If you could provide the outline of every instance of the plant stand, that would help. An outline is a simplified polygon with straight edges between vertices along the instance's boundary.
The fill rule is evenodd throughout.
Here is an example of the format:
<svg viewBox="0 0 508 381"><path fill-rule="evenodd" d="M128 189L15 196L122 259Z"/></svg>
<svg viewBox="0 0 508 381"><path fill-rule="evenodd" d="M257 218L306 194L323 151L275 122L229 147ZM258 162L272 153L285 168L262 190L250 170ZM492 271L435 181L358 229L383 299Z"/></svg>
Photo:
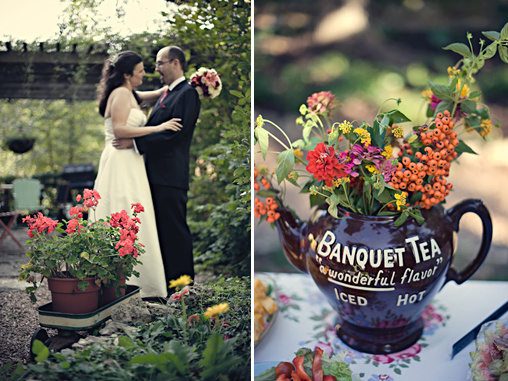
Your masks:
<svg viewBox="0 0 508 381"><path fill-rule="evenodd" d="M37 329L32 336L30 344L30 351L35 340L39 340L45 344L51 351L59 351L65 348L69 348L83 337L77 331L86 331L91 332L110 318L114 307L127 303L133 297L140 297L140 286L127 285L126 294L118 299L110 303L100 305L98 309L90 313L82 314L70 314L52 311L52 303L43 304L37 308L39 315L39 322L41 327L57 329L59 334L50 337L45 329L41 328ZM36 358L31 350L31 358Z"/></svg>

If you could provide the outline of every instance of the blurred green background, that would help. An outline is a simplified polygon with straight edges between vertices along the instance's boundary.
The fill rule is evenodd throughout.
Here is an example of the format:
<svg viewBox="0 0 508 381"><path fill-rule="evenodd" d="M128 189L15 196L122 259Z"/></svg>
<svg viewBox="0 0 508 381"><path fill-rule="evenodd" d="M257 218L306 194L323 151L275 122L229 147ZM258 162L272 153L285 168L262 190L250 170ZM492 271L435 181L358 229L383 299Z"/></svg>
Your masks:
<svg viewBox="0 0 508 381"><path fill-rule="evenodd" d="M466 33L472 33L475 52L483 31L500 31L508 20L508 1L503 1L401 0L351 0L347 1L303 0L279 1L255 0L254 12L254 113L277 123L294 139L300 131L293 122L299 116L298 109L312 93L331 90L342 105L334 120L361 120L372 121L383 102L390 97L403 99L400 108L417 126L425 121L425 107L421 92L427 89L427 81L447 83L447 68L457 62L461 56L441 48L453 42L467 43ZM465 139L479 155L465 155L452 168L449 180L454 184L454 190L448 198L447 208L466 198L481 198L492 215L494 230L493 244L487 260L473 278L508 280L508 200L505 195L508 183L508 66L497 56L487 62L476 78L485 102L501 126L490 134L485 142L473 133ZM283 256L276 230L265 223L258 225L256 220L254 227L255 271L296 271ZM460 268L475 255L480 242L481 226L476 217L467 215L461 221L457 253L453 263ZM308 198L288 188L288 201L302 219L307 219L310 214ZM265 163L271 168L275 167L275 158L270 156ZM257 166L264 162L258 153L255 158Z"/></svg>

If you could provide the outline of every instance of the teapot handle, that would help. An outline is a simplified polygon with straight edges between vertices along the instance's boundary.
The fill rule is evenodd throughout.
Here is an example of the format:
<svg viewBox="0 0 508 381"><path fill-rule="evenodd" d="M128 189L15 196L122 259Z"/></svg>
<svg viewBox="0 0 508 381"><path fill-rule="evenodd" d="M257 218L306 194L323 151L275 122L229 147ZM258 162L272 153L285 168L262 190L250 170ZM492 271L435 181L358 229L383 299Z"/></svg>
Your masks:
<svg viewBox="0 0 508 381"><path fill-rule="evenodd" d="M482 234L482 239L480 248L474 259L461 271L458 271L452 264L446 273L445 285L448 281L452 280L459 284L463 283L473 275L478 269L485 259L489 251L492 239L492 222L490 214L481 200L473 199L466 199L450 209L447 214L452 219L452 226L455 232L459 232L459 223L462 216L466 213L471 212L477 214L481 220L483 229Z"/></svg>

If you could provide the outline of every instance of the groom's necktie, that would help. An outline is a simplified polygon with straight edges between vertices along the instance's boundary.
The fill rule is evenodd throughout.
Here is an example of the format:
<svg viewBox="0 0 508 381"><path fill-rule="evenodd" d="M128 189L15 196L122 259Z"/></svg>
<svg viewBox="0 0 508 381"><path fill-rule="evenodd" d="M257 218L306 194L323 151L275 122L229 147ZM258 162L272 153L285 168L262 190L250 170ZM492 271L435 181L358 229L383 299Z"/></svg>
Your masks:
<svg viewBox="0 0 508 381"><path fill-rule="evenodd" d="M159 102L160 105L162 102L168 94L169 92L169 87L167 88L166 89L162 97Z"/></svg>

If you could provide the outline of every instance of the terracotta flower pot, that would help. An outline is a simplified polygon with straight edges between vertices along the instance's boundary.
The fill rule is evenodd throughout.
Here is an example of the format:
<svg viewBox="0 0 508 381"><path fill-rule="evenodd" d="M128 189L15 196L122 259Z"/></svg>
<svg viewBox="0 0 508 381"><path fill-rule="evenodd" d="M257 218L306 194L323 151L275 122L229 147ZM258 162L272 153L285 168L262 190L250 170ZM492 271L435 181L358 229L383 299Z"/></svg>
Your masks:
<svg viewBox="0 0 508 381"><path fill-rule="evenodd" d="M391 353L400 351L412 345L420 338L423 329L422 312L446 282L453 280L459 285L471 277L484 260L489 250L492 237L492 224L488 210L479 200L465 200L447 211L441 205L421 212L426 221L421 225L411 218L398 228L393 224L397 216L364 216L355 214L339 208L339 218L333 218L326 210L318 209L309 223L299 223L288 210L280 210L281 218L276 222L285 254L290 262L301 271L309 273L318 287L326 296L330 304L338 313L336 330L340 339L351 347L369 353ZM483 227L481 247L473 260L460 272L451 265L456 245L456 234L461 216L471 211L480 217Z"/></svg>
<svg viewBox="0 0 508 381"><path fill-rule="evenodd" d="M126 286L126 279L122 275L119 283L115 283L108 285L103 285L100 292L99 299L99 305L102 306L111 303L125 295L126 288L120 288L120 295L116 295L116 290L118 286Z"/></svg>
<svg viewBox="0 0 508 381"><path fill-rule="evenodd" d="M48 287L51 292L52 298L52 311L73 314L82 314L92 312L98 309L99 295L100 287L95 284L95 278L85 278L84 281L90 282L85 291L82 291L78 286L81 280L77 279L59 278L47 278L48 282Z"/></svg>

